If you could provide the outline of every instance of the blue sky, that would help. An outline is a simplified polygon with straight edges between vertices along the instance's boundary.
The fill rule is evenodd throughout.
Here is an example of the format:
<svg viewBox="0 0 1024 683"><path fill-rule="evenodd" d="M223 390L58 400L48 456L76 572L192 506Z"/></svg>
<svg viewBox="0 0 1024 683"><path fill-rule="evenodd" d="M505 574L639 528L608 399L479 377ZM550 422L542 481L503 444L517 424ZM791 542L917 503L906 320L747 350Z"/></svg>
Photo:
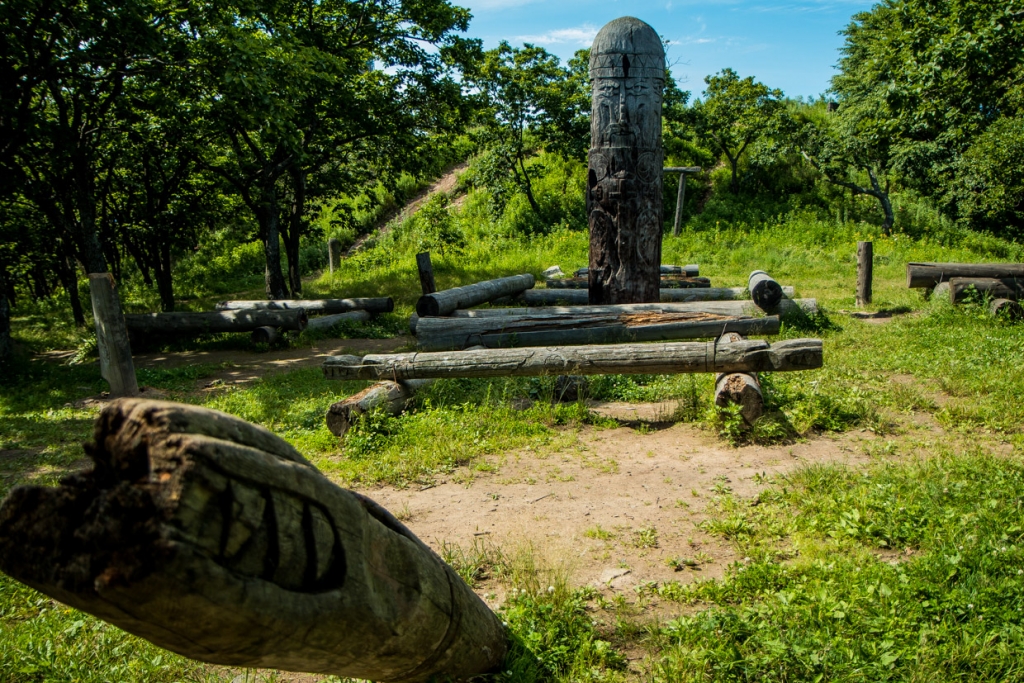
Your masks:
<svg viewBox="0 0 1024 683"><path fill-rule="evenodd" d="M751 75L768 86L782 89L789 96L817 97L827 89L843 39L836 33L847 25L854 13L868 9L875 3L861 0L796 0L787 3L768 0L617 0L600 2L575 0L453 0L454 4L469 7L474 15L468 35L482 39L486 48L495 47L502 38L517 46L530 41L567 60L577 49L589 46L600 27L619 16L632 15L645 21L671 43L666 54L680 87L699 97L705 76L730 66L743 77Z"/></svg>

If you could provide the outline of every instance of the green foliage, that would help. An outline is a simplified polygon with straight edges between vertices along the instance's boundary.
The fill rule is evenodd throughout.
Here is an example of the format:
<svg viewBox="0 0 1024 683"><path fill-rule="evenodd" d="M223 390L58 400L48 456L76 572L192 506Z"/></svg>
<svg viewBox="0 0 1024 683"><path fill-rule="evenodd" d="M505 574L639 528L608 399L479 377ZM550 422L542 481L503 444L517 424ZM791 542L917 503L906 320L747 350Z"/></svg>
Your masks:
<svg viewBox="0 0 1024 683"><path fill-rule="evenodd" d="M748 559L732 566L725 580L699 581L687 587L670 584L661 588L662 594L684 601L707 601L716 606L663 625L657 642L661 653L653 679L666 681L706 674L718 680L917 680L1018 680L1022 673L1014 653L1022 640L1022 600L1020 502L1024 489L1024 471L1018 461L981 455L938 453L926 460L876 464L861 473L836 465L806 467L761 493L758 508L721 501L707 529L735 540ZM879 547L901 551L881 558L870 551Z"/></svg>
<svg viewBox="0 0 1024 683"><path fill-rule="evenodd" d="M995 122L982 134L978 136L960 159L952 196L961 222L967 227L1019 237L1024 229L1024 112L1014 117L1004 117Z"/></svg>

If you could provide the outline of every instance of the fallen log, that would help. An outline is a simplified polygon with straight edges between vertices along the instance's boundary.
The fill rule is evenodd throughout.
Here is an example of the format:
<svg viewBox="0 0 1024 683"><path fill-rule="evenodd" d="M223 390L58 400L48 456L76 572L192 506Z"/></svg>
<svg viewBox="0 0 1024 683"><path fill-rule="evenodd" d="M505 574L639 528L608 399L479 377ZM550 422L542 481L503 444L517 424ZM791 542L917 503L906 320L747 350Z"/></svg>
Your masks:
<svg viewBox="0 0 1024 683"><path fill-rule="evenodd" d="M427 378L615 374L670 374L712 372L796 371L822 367L822 342L817 339L798 339L777 342L771 345L763 341L747 341L725 344L710 342L686 342L509 349L490 349L469 351L393 354L374 354L361 357L347 355L328 357L322 365L326 379L402 380Z"/></svg>
<svg viewBox="0 0 1024 683"><path fill-rule="evenodd" d="M677 289L710 288L710 278L679 276L661 276L660 287L664 289ZM584 277L571 277L573 278L546 279L545 284L548 289L589 289L589 279Z"/></svg>
<svg viewBox="0 0 1024 683"><path fill-rule="evenodd" d="M505 296L514 296L534 286L534 277L530 274L523 274L473 284L428 294L420 297L416 305L417 314L421 316L445 316L460 308L469 308Z"/></svg>
<svg viewBox="0 0 1024 683"><path fill-rule="evenodd" d="M764 409L762 390L756 373L722 373L716 378L714 400L715 404L720 407L725 407L729 405L740 405L740 414L747 427L752 426L755 421L763 415ZM719 339L719 343L734 343L744 341L742 335L730 332L724 335Z"/></svg>
<svg viewBox="0 0 1024 683"><path fill-rule="evenodd" d="M329 431L336 436L341 437L347 432L360 416L378 407L382 407L389 415L399 415L404 411L415 392L437 381L433 379L421 379L397 382L389 380L380 381L355 394L333 404L329 407L326 416L326 423Z"/></svg>
<svg viewBox="0 0 1024 683"><path fill-rule="evenodd" d="M364 496L335 486L286 442L268 431L224 413L182 404L126 399L107 404L96 423L94 443L85 446L94 469L65 478L59 487L25 486L14 489L0 507L0 570L41 592L184 656L224 666L273 668L383 681L420 682L432 677L464 679L487 672L502 662L508 638L500 621L448 565L383 508Z"/></svg>
<svg viewBox="0 0 1024 683"><path fill-rule="evenodd" d="M321 331L328 330L343 321L360 322L365 322L371 319L371 315L368 311L362 310L348 312L314 318L309 320L306 329L313 331Z"/></svg>
<svg viewBox="0 0 1024 683"><path fill-rule="evenodd" d="M301 309L310 314L316 315L335 314L358 310L363 310L374 314L393 312L395 303L391 297L372 297L364 298L306 300L247 300L223 301L216 304L215 309L219 311L259 309L270 310L288 310Z"/></svg>
<svg viewBox="0 0 1024 683"><path fill-rule="evenodd" d="M281 336L280 332L276 327L264 326L254 329L249 337L254 344L261 344L270 345L276 342Z"/></svg>
<svg viewBox="0 0 1024 683"><path fill-rule="evenodd" d="M475 345L492 348L551 346L570 346L590 344L614 344L718 337L725 332L735 331L747 334L778 334L780 322L777 316L759 318L725 316L700 312L639 312L626 313L591 313L583 315L545 314L467 318L444 318L426 317L419 319L416 330L417 342L420 349L427 351L456 350Z"/></svg>
<svg viewBox="0 0 1024 683"><path fill-rule="evenodd" d="M777 307L784 294L781 285L765 272L760 270L754 270L748 278L748 288L753 302L763 310L771 312Z"/></svg>
<svg viewBox="0 0 1024 683"><path fill-rule="evenodd" d="M288 330L302 330L306 328L308 319L305 311L301 309L283 310L250 309L204 312L175 312L125 315L126 328L134 334L148 335L157 334L192 334L222 332L250 332L260 327L268 326Z"/></svg>
<svg viewBox="0 0 1024 683"><path fill-rule="evenodd" d="M750 300L728 301L628 304L589 306L590 305L462 309L452 312L449 318L473 318L515 316L552 315L583 316L597 314L618 314L643 312L668 313L700 312L725 316L742 317L763 316L764 312ZM775 314L783 318L804 315L814 315L818 312L816 299L784 299L777 308ZM410 332L415 335L421 318L414 314L410 317Z"/></svg>
<svg viewBox="0 0 1024 683"><path fill-rule="evenodd" d="M684 275L688 277L697 277L699 274L699 264L690 264L682 266L676 265L664 264L660 266L660 273L662 276L667 275ZM574 273L576 277L580 277L587 278L589 274L589 267L583 267L578 269Z"/></svg>
<svg viewBox="0 0 1024 683"><path fill-rule="evenodd" d="M962 303L973 294L1001 299L1017 300L1021 298L1022 290L1024 290L1024 280L1018 281L1010 279L953 277L949 281L950 300L954 304Z"/></svg>
<svg viewBox="0 0 1024 683"><path fill-rule="evenodd" d="M993 300L988 307L991 315L1008 319L1014 321L1018 321L1024 318L1024 309L1018 301L1000 298Z"/></svg>
<svg viewBox="0 0 1024 683"><path fill-rule="evenodd" d="M908 288L931 288L941 282L947 281L955 277L1011 279L1024 279L1024 264L1010 263L939 263L927 262L919 263L911 262L906 265L907 283Z"/></svg>
<svg viewBox="0 0 1024 683"><path fill-rule="evenodd" d="M698 301L740 300L750 300L748 289L744 287L726 288L708 288L681 289L664 288L660 290L660 302L667 303ZM586 290L564 289L554 288L550 289L530 289L515 298L528 306L547 306L562 305L579 306L588 305L588 294ZM785 297L792 298L796 292L792 286L785 286L782 291Z"/></svg>

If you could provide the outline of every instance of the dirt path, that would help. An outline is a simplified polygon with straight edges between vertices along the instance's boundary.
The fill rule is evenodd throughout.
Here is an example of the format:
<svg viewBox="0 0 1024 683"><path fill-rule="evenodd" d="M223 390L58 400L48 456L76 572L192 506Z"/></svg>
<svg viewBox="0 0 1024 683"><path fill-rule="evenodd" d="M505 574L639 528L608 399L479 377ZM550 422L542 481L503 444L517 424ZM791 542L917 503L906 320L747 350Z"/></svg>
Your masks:
<svg viewBox="0 0 1024 683"><path fill-rule="evenodd" d="M399 209L383 218L376 227L367 234L359 237L346 253L346 257L358 252L368 240L378 235L387 233L392 225L405 219L417 212L422 205L434 194L440 192L451 193L457 186L458 175L468 168L468 162L464 162L452 168L432 184L417 194L412 199ZM461 202L461 198L453 203L457 205Z"/></svg>
<svg viewBox="0 0 1024 683"><path fill-rule="evenodd" d="M722 576L728 564L742 560L730 545L700 529L709 500L729 492L742 499L753 500L764 478L810 463L866 463L865 444L878 440L871 432L854 432L835 437L819 436L794 445L731 447L709 433L684 423L647 433L630 427L582 430L575 448L548 454L524 451L493 460L497 472L464 472L437 486L406 489L375 488L362 491L405 520L411 530L442 553L446 544L456 543L465 551L484 542L506 550L528 544L548 562L563 565L574 585L591 584L607 592L625 592L631 600L633 587L649 581L683 581ZM631 413L644 420L665 410L661 404L609 404L595 407L598 413L628 418ZM480 591L492 605L502 600L501 587L487 584ZM697 562L699 566L678 571L668 564L673 558Z"/></svg>

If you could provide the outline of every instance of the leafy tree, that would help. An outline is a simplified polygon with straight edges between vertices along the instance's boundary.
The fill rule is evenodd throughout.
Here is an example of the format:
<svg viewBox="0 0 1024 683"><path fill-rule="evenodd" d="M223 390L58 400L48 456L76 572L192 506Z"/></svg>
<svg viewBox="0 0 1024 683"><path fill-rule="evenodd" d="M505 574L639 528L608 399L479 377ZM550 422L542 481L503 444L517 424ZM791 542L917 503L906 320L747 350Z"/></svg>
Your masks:
<svg viewBox="0 0 1024 683"><path fill-rule="evenodd" d="M538 91L538 104L543 113L539 122L537 133L546 150L557 153L567 158L586 160L590 142L591 88L589 78L589 49L577 50L560 74Z"/></svg>
<svg viewBox="0 0 1024 683"><path fill-rule="evenodd" d="M964 193L963 185L953 180L964 167L959 159L993 123L1019 110L1010 99L1015 86L1021 82L1024 47L1024 11L1019 3L1002 0L973 0L969 2L945 2L941 0L883 0L869 11L856 14L843 33L845 40L837 74L831 84L839 102L839 112L854 110L858 124L850 131L858 136L858 144L878 150L901 182L943 201L954 214L958 200L985 195ZM977 206L965 210L972 215L977 215ZM956 186L960 189L949 195L947 189Z"/></svg>
<svg viewBox="0 0 1024 683"><path fill-rule="evenodd" d="M894 224L894 214L890 197L893 179L892 146L889 139L876 133L880 123L876 117L876 111L866 101L842 106L838 112L827 113L822 104L803 115L803 122L794 136L795 143L804 158L831 183L851 190L854 195L861 194L873 197L879 202L883 215L882 229L884 234L890 234ZM868 182L864 184L858 177L866 177Z"/></svg>
<svg viewBox="0 0 1024 683"><path fill-rule="evenodd" d="M468 74L469 83L479 91L480 107L477 118L481 128L481 142L490 157L483 166L484 181L499 198L503 193L502 189L510 179L516 189L524 193L534 213L540 215L541 209L534 195L531 175L524 162L532 152L528 136L532 129L538 129L546 122L552 135L560 125L573 128L575 116L571 114L556 120L550 117L545 106L553 103L557 92L573 92L574 86L559 85L566 75L559 65L559 59L542 48L527 44L516 49L503 40L497 48L487 51L479 65ZM500 198L497 203L499 208L504 204Z"/></svg>
<svg viewBox="0 0 1024 683"><path fill-rule="evenodd" d="M1000 118L974 141L959 160L956 177L951 193L960 220L970 227L984 229L997 233L1006 231L1019 238L1024 232L1024 116Z"/></svg>
<svg viewBox="0 0 1024 683"><path fill-rule="evenodd" d="M731 191L736 194L739 190L738 165L742 156L751 144L778 131L785 123L785 109L780 89L771 89L750 77L741 79L734 70L727 68L717 74L705 78L704 100L698 100L691 109L690 120L698 137L726 156L731 168Z"/></svg>

